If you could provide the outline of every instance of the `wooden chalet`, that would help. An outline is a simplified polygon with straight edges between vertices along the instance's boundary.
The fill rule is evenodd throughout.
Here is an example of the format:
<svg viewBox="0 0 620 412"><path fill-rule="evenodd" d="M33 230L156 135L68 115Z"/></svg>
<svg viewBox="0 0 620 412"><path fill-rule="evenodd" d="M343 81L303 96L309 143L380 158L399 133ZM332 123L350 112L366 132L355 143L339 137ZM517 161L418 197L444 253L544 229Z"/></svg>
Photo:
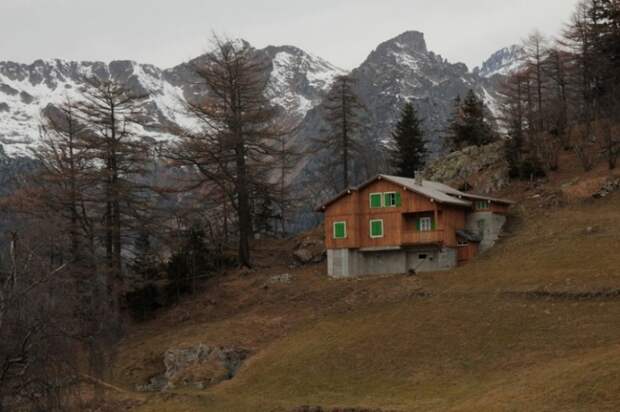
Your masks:
<svg viewBox="0 0 620 412"><path fill-rule="evenodd" d="M359 186L344 191L318 208L325 216L325 240L328 253L328 274L335 277L343 277L376 274L445 270L466 262L482 251L493 245L506 219L505 215L512 201L462 192L444 184L425 180L383 175L379 175Z"/></svg>

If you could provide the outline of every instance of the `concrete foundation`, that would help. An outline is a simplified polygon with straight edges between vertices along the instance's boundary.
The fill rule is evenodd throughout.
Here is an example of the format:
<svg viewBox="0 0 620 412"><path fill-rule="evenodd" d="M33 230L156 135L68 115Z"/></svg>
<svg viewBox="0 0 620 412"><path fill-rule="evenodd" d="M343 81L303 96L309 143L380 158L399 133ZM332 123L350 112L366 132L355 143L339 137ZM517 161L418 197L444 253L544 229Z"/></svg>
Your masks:
<svg viewBox="0 0 620 412"><path fill-rule="evenodd" d="M411 271L422 272L444 271L454 268L457 264L457 252L454 248L418 247L416 248L393 248L366 250L350 249L332 249L327 251L328 276L336 278L342 278L358 276L389 274L403 274Z"/></svg>
<svg viewBox="0 0 620 412"><path fill-rule="evenodd" d="M467 216L466 229L479 235L482 240L481 240L478 251L483 252L491 248L497 241L504 225L506 222L506 216L490 212L476 212Z"/></svg>

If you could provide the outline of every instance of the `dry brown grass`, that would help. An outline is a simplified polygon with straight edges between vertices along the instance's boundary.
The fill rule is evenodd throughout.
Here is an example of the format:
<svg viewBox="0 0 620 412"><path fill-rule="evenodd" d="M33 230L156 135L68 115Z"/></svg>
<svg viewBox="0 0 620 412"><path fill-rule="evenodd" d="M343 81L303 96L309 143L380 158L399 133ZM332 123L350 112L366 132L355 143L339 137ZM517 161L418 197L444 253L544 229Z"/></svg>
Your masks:
<svg viewBox="0 0 620 412"><path fill-rule="evenodd" d="M135 328L119 350L115 382L129 389L161 368L161 353L169 347L202 342L247 347L253 354L234 379L204 391L183 391L148 396L139 411L285 411L302 404L330 406L360 406L413 411L620 411L620 297L596 293L620 289L620 193L599 201L570 198L568 206L552 210L541 209L533 194L557 189L563 182L571 181L567 189L599 177L595 171L576 180L573 175L553 176L547 187L523 188L510 235L486 255L455 271L411 277L391 277L344 281L328 281L322 265L290 270L282 257L289 244L261 242L264 269L246 276L234 272L208 285L204 294L183 304L150 323ZM268 276L287 272L295 275L292 284L267 284Z"/></svg>

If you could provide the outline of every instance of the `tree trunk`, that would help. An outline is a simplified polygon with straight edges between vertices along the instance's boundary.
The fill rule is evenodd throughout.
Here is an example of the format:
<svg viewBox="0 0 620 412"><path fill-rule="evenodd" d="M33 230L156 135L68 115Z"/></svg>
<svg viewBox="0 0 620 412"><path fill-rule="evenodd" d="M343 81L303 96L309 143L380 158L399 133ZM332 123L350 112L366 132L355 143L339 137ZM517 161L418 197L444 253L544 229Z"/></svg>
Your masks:
<svg viewBox="0 0 620 412"><path fill-rule="evenodd" d="M237 183L238 205L239 227L239 258L241 266L251 267L251 262L249 242L252 232L252 226L250 208L250 202L249 191L246 173L247 173L246 167L245 152L243 143L239 143L236 152Z"/></svg>

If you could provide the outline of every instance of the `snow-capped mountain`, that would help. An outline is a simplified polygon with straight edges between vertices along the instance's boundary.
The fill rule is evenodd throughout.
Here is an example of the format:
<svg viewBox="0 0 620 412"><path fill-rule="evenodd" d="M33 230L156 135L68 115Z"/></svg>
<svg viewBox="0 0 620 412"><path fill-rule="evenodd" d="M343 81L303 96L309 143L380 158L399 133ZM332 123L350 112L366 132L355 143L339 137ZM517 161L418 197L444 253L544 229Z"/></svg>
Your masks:
<svg viewBox="0 0 620 412"><path fill-rule="evenodd" d="M278 47L270 46L262 50L269 56L272 63L271 78L267 93L270 100L279 106L285 108L288 113L295 113L301 118L312 108L319 104L336 76L347 73L325 60L307 53L298 48L291 46L282 46Z"/></svg>
<svg viewBox="0 0 620 412"><path fill-rule="evenodd" d="M490 78L494 76L505 76L516 70L518 70L522 64L525 56L525 52L522 46L518 45L511 45L513 46L503 48L492 54L481 66L474 69L474 72L480 76L486 78Z"/></svg>
<svg viewBox="0 0 620 412"><path fill-rule="evenodd" d="M206 56L200 56L192 60L167 69L130 61L94 62L76 62L60 60L38 60L30 64L0 62L0 143L9 156L27 155L39 138L40 111L50 105L58 105L67 98L79 99L84 77L94 76L117 79L138 93L149 93L149 98L144 104L150 126L143 132L156 140L173 139L165 131L168 126L180 126L191 129L201 126L184 109L184 102L200 99L205 92L191 67ZM442 147L442 135L456 96L463 95L471 88L484 98L492 113L497 115L496 85L501 77L517 66L523 51L517 46L505 48L493 54L481 67L470 72L464 63L452 63L427 48L424 33L409 31L380 44L352 74L357 80L357 92L368 109L367 136L371 144L382 144L389 141L391 130L405 101L411 99L423 118L431 150L438 152ZM320 132L322 127L321 102L335 77L346 72L326 61L292 46L270 46L259 50L270 62L270 82L267 93L270 100L292 119L303 121L295 141L304 143Z"/></svg>
<svg viewBox="0 0 620 412"><path fill-rule="evenodd" d="M122 82L137 93L151 92L151 96L144 105L149 118L149 123L155 126L172 122L183 125L188 125L189 120L184 118L180 109L183 90L167 82L163 71L151 65L143 65L128 61L114 61L108 64L101 62L72 62L61 60L38 60L29 65L10 62L0 62L0 141L9 155L28 155L28 149L35 145L39 137L40 112L50 105L57 105L69 99L78 100L81 96L80 89L83 85L85 78L94 76L105 79L113 78ZM146 131L155 137L159 136L155 128Z"/></svg>
<svg viewBox="0 0 620 412"><path fill-rule="evenodd" d="M144 104L148 126L143 133L156 140L165 140L173 138L165 132L167 126L179 126L192 129L200 126L193 117L187 115L184 109L184 102L197 100L203 92L191 67L192 63L198 62L205 56L200 56L192 61L164 70L154 66L130 61L94 62L79 62L59 60L38 60L29 65L10 62L0 62L0 142L8 156L27 156L30 148L34 147L39 137L40 112L49 105L57 105L68 99L78 99L85 77L113 78L124 84L136 93L150 95ZM272 59L268 95L273 103L281 107L283 112L300 119L313 107L320 103L322 97L329 87L335 76L345 72L326 61L306 53L300 49L290 46L282 46L257 50Z"/></svg>
<svg viewBox="0 0 620 412"><path fill-rule="evenodd" d="M430 150L434 153L441 152L443 147L443 137L447 122L453 110L454 100L458 95L464 96L470 88L475 90L479 96L485 100L492 113L497 114L497 99L494 80L485 78L472 71L463 63L453 63L428 49L423 32L408 31L379 45L360 66L352 71L352 75L356 80L355 88L367 110L369 119L365 133L366 144L370 146L387 144L391 139L391 133L405 102L411 100L422 118ZM307 140L321 129L321 106L308 113L300 132Z"/></svg>

